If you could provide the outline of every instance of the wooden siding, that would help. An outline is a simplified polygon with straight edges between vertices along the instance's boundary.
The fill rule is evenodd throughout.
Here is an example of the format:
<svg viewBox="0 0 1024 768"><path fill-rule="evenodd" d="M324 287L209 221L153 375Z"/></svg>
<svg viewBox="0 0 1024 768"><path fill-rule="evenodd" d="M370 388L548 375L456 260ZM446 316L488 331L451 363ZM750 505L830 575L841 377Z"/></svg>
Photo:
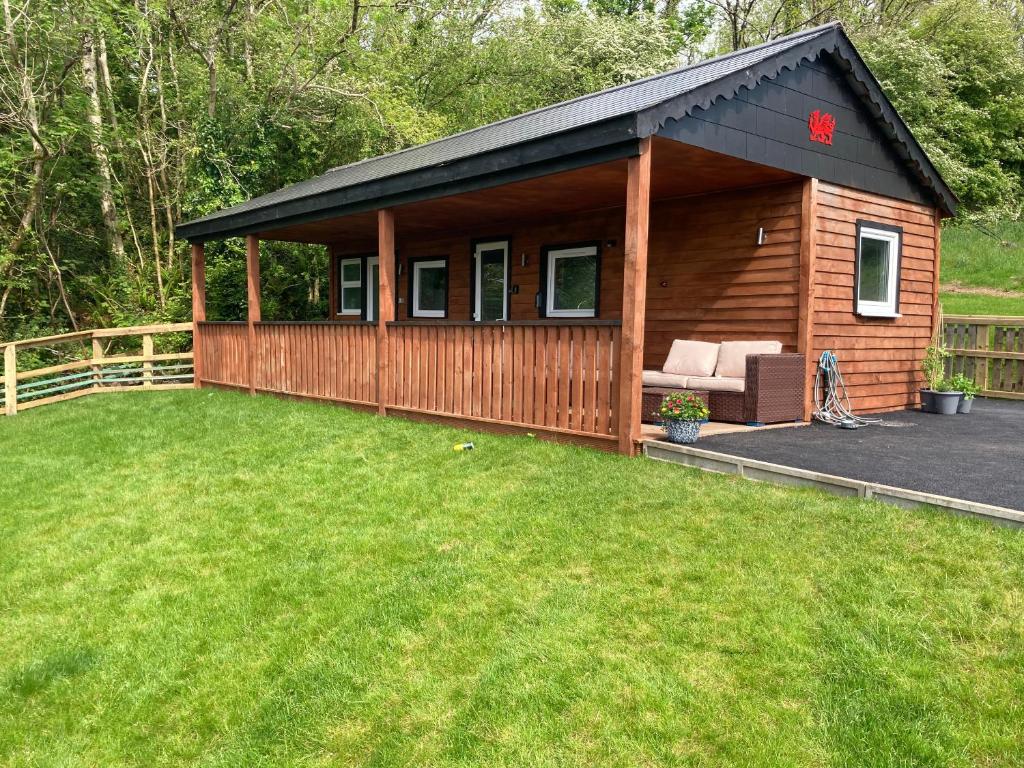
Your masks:
<svg viewBox="0 0 1024 768"><path fill-rule="evenodd" d="M197 372L201 377L201 383L209 383L227 386L249 387L249 351L248 324L244 322L200 322L195 324L195 335L201 339L196 349L200 357L197 367Z"/></svg>
<svg viewBox="0 0 1024 768"><path fill-rule="evenodd" d="M291 323L261 323L255 326L255 390L366 404L376 402L377 351L376 330L372 324L352 324L295 322Z"/></svg>
<svg viewBox="0 0 1024 768"><path fill-rule="evenodd" d="M759 188L659 201L652 206L648 263L644 366L660 367L674 338L690 338L713 341L728 339L778 339L792 352L797 345L801 182L789 182ZM534 222L420 242L399 238L398 258L403 274L395 281L399 300L397 319L408 320L408 259L435 256L449 257L449 320L468 320L471 316L471 242L483 239L510 239L510 320L536 320L541 316L535 301L541 279L541 251L545 246L588 241L601 242L600 319L621 319L625 209L621 207L577 215L557 222ZM332 250L334 256L367 253L366 244ZM765 227L766 243L756 246L757 227ZM332 297L337 294L332 276Z"/></svg>
<svg viewBox="0 0 1024 768"><path fill-rule="evenodd" d="M387 407L507 423L546 427L571 432L612 436L617 428L615 401L621 328L609 324L533 325L464 323L452 324L397 323L389 329L388 368L395 373L384 393Z"/></svg>
<svg viewBox="0 0 1024 768"><path fill-rule="evenodd" d="M915 405L921 381L920 364L932 332L936 260L935 209L821 182L817 196L816 263L813 290L813 354L816 359L827 348L836 353L856 411L865 412L900 409ZM861 317L854 313L853 301L856 248L856 222L859 218L903 228L899 309L901 317L890 319Z"/></svg>
<svg viewBox="0 0 1024 768"><path fill-rule="evenodd" d="M795 351L798 334L801 210L801 182L662 202L652 206L645 341L645 368L661 368L673 339L682 338L707 341L768 339L781 341L787 351ZM765 244L756 245L757 228L765 228Z"/></svg>

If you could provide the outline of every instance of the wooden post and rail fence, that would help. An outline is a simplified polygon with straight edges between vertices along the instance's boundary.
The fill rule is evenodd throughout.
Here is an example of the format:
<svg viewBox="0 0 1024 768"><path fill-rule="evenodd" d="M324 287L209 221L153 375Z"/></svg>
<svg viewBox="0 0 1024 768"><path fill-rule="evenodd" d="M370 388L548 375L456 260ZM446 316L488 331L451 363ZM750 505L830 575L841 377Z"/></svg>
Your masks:
<svg viewBox="0 0 1024 768"><path fill-rule="evenodd" d="M192 322L89 330L10 342L3 345L3 375L0 379L0 407L5 415L12 416L21 411L98 392L116 392L139 389L160 390L193 387L193 353L189 351L155 352L154 338L174 334L192 334ZM124 351L125 341L133 337L141 337L141 347L137 353L133 350ZM33 354L36 362L19 364L19 352ZM190 340L175 338L173 347L188 349L191 345ZM123 347L112 354L110 346ZM40 359L48 359L46 365L37 364Z"/></svg>
<svg viewBox="0 0 1024 768"><path fill-rule="evenodd" d="M1024 317L944 315L944 343L951 356L946 365L948 374L962 373L974 379L980 388L982 396L1002 398L1024 399Z"/></svg>

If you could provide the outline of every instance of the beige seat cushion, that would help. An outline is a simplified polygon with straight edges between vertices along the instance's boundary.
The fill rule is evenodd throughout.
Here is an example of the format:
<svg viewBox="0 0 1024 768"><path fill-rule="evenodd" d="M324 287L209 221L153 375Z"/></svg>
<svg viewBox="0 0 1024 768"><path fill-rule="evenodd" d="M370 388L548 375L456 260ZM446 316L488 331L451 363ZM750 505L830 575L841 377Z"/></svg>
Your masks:
<svg viewBox="0 0 1024 768"><path fill-rule="evenodd" d="M717 365L714 376L730 378L744 377L746 373L746 356L754 354L780 354L783 348L780 341L727 341L720 345Z"/></svg>
<svg viewBox="0 0 1024 768"><path fill-rule="evenodd" d="M669 373L662 371L644 370L642 374L642 385L647 386L677 388L686 389L689 377L681 375Z"/></svg>
<svg viewBox="0 0 1024 768"><path fill-rule="evenodd" d="M667 373L678 374L688 376L710 376L714 374L719 354L719 344L713 343L676 339L673 343L662 370Z"/></svg>
<svg viewBox="0 0 1024 768"><path fill-rule="evenodd" d="M744 378L734 377L725 377L716 376L712 377L688 377L688 388L693 390L725 391L730 392L743 392L745 387L745 382Z"/></svg>

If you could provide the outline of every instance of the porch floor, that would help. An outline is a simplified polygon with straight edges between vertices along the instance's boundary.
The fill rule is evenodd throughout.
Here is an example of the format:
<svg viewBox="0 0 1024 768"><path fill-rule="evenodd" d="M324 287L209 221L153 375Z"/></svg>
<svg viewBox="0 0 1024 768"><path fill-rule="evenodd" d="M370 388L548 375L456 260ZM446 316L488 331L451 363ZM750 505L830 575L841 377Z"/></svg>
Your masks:
<svg viewBox="0 0 1024 768"><path fill-rule="evenodd" d="M710 437L733 434L742 434L758 432L782 428L807 426L806 422L789 422L759 426L711 421L701 426L701 440ZM664 439L665 432L662 427L652 424L642 424L641 441Z"/></svg>
<svg viewBox="0 0 1024 768"><path fill-rule="evenodd" d="M882 414L883 423L849 431L817 423L800 430L773 430L759 435L766 428L742 428L728 432L705 430L696 447L721 454L939 496L1024 511L1024 439L1024 401L977 398L971 414L945 417L911 410Z"/></svg>

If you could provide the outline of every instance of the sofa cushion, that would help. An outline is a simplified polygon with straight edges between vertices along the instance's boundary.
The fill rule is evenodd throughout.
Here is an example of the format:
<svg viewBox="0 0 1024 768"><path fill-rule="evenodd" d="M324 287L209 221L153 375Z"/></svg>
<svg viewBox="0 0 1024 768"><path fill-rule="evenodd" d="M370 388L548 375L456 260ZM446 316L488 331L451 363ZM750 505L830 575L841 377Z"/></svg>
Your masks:
<svg viewBox="0 0 1024 768"><path fill-rule="evenodd" d="M673 341L671 348L662 370L667 373L700 376L710 376L714 374L719 354L719 344L713 343L677 339Z"/></svg>
<svg viewBox="0 0 1024 768"><path fill-rule="evenodd" d="M713 375L720 377L744 377L746 373L746 356L754 354L780 354L783 348L780 341L727 341L720 344L717 366Z"/></svg>
<svg viewBox="0 0 1024 768"><path fill-rule="evenodd" d="M745 379L737 377L727 377L716 376L712 377L688 377L688 388L692 390L724 391L725 392L743 392L745 387Z"/></svg>
<svg viewBox="0 0 1024 768"><path fill-rule="evenodd" d="M644 370L642 374L642 385L647 386L677 388L686 389L689 377L677 374L667 373L663 371Z"/></svg>

